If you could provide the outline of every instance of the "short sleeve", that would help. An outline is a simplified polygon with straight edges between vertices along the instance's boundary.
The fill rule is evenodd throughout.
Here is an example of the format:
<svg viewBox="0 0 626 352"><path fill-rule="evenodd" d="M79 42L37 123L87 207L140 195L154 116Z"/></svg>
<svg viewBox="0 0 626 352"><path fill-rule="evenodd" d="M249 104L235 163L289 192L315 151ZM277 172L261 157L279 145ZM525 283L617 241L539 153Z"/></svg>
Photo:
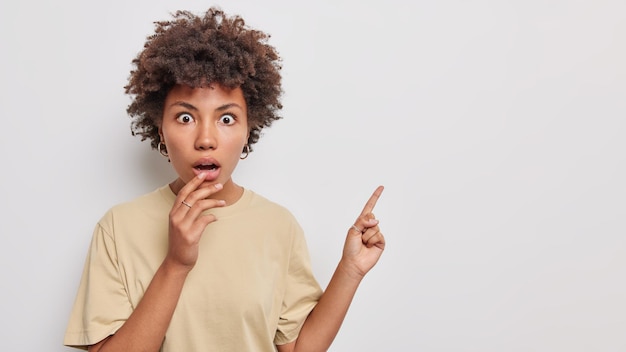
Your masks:
<svg viewBox="0 0 626 352"><path fill-rule="evenodd" d="M133 311L120 274L114 237L108 232L101 223L106 220L106 216L95 228L85 263L78 291L64 338L64 345L84 349L115 333L124 323Z"/></svg>
<svg viewBox="0 0 626 352"><path fill-rule="evenodd" d="M275 345L280 345L288 343L296 339L300 331L305 320L317 303L322 293L321 289L313 274L310 262L310 258L303 231L297 223L294 226L294 238L288 268L286 288L277 330L274 340Z"/></svg>

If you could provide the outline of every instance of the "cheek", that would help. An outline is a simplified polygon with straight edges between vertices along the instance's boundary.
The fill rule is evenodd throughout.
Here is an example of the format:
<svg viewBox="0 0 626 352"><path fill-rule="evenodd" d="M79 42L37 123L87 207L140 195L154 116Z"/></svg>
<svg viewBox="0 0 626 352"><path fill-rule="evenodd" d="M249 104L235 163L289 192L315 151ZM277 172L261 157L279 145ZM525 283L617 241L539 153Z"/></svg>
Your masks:
<svg viewBox="0 0 626 352"><path fill-rule="evenodd" d="M168 127L167 125L162 127L160 132L167 146L173 149L182 149L184 146L190 139L189 131L184 130L186 129Z"/></svg>
<svg viewBox="0 0 626 352"><path fill-rule="evenodd" d="M233 148L238 148L243 149L243 145L247 144L249 134L247 130L248 129L241 129L237 131L231 131L229 132L227 137L226 138L228 141L229 145Z"/></svg>

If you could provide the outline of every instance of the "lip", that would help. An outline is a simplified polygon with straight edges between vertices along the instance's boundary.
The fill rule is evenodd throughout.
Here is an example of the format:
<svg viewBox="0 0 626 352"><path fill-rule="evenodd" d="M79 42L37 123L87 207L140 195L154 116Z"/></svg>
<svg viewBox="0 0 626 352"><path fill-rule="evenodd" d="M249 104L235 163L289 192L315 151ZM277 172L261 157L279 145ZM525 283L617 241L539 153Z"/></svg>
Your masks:
<svg viewBox="0 0 626 352"><path fill-rule="evenodd" d="M220 173L221 167L218 161L213 158L208 157L206 158L202 158L197 160L192 166L193 171L196 176L202 173L206 173L205 180L210 182L214 181L218 178ZM212 164L216 166L216 168L211 170L204 170L197 167L203 165L207 165Z"/></svg>

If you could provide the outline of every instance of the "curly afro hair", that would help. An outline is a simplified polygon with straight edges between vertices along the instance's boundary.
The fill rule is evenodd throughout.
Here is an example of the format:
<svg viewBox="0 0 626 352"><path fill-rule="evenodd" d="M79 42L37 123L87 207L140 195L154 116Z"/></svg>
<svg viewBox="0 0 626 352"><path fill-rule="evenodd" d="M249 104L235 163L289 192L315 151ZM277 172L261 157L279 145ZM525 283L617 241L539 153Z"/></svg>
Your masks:
<svg viewBox="0 0 626 352"><path fill-rule="evenodd" d="M271 126L272 122L281 118L277 113L282 107L280 100L282 94L281 81L281 59L275 48L266 43L270 36L263 32L249 28L240 16L227 16L220 8L212 7L201 17L186 11L176 11L172 20L155 22L155 33L147 38L144 48L132 62L134 68L131 72L125 92L133 97L127 111L132 120L131 127L132 134L141 136L143 140L150 139L152 148L156 149L160 139L158 128L161 122L165 98L173 86L179 84L194 87L206 86L212 83L217 83L229 88L241 88L247 105L250 133L247 143L249 148L258 141L262 128Z"/></svg>

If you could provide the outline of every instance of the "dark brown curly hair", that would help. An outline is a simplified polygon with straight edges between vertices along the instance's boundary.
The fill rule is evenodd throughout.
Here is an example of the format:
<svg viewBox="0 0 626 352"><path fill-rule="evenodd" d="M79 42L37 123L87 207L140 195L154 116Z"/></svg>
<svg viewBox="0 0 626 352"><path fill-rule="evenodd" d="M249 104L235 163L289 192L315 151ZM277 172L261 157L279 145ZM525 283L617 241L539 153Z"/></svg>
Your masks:
<svg viewBox="0 0 626 352"><path fill-rule="evenodd" d="M281 118L277 113L282 107L280 100L282 94L281 81L281 59L275 48L267 43L270 36L263 32L249 28L240 16L228 16L220 8L212 7L201 17L186 11L176 11L172 20L155 22L155 33L147 38L144 48L132 62L135 67L131 72L125 91L133 98L127 110L132 120L131 127L132 134L141 136L142 140L151 139L151 145L155 150L160 140L158 128L162 118L165 98L174 85L180 84L195 87L207 86L212 83L217 83L229 88L241 88L247 105L249 133L248 148L258 141L262 128L271 126L272 122Z"/></svg>

